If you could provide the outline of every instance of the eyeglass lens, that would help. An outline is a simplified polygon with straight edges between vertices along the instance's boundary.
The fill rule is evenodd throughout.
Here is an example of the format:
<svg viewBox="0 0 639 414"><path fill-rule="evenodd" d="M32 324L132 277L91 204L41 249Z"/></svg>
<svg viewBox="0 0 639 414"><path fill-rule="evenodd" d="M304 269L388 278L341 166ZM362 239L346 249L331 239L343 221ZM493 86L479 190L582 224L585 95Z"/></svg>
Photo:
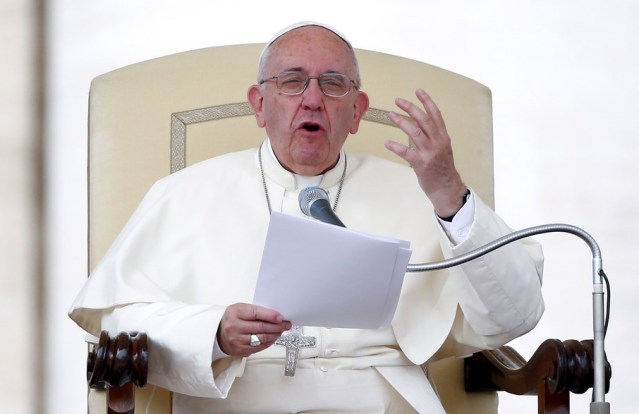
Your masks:
<svg viewBox="0 0 639 414"><path fill-rule="evenodd" d="M275 78L277 87L282 93L292 95L301 94L306 88L311 79L318 79L320 88L325 95L335 97L340 97L346 95L349 91L351 87L351 81L346 75L339 73L325 73L316 78L310 77L306 74L302 72L283 72Z"/></svg>

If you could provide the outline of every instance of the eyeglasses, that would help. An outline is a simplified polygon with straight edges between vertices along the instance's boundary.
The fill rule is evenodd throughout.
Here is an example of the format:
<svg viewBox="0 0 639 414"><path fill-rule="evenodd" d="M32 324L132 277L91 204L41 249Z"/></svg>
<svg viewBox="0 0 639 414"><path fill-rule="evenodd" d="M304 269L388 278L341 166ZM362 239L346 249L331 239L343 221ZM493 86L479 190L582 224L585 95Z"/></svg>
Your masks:
<svg viewBox="0 0 639 414"><path fill-rule="evenodd" d="M311 77L305 73L297 71L283 71L279 75L259 81L260 85L269 81L275 81L277 89L283 94L288 95L299 95L305 91L311 79L317 79L321 90L326 96L333 97L342 97L349 93L351 87L358 89L354 81L344 74L338 73L325 73L317 77Z"/></svg>

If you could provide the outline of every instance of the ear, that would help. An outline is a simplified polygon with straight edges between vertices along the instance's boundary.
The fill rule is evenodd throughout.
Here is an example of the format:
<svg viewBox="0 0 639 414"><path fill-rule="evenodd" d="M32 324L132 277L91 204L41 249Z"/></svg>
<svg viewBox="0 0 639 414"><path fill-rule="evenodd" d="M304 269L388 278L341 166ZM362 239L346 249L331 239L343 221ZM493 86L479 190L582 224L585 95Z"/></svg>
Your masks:
<svg viewBox="0 0 639 414"><path fill-rule="evenodd" d="M354 134L358 131L360 122L364 115L368 109L369 105L369 98L365 92L358 91L355 99L354 106L354 113L353 122L351 126L350 133Z"/></svg>
<svg viewBox="0 0 639 414"><path fill-rule="evenodd" d="M262 95L260 85L252 85L247 92L247 98L248 102L254 113L258 127L263 128L265 127L264 112L263 103L264 105L264 99Z"/></svg>

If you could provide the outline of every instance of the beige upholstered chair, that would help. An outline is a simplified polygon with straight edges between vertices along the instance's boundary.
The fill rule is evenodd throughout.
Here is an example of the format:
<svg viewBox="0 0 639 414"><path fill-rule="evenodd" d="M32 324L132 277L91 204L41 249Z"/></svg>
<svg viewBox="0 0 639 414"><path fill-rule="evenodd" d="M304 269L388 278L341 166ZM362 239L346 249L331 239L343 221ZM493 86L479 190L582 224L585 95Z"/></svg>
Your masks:
<svg viewBox="0 0 639 414"><path fill-rule="evenodd" d="M246 101L246 89L255 82L258 58L263 44L248 45L210 48L182 53L136 64L99 76L92 82L90 98L89 141L89 259L91 269L105 252L145 193L156 180L186 166L222 153L259 145L266 133L257 127ZM457 164L468 183L490 204L493 199L492 119L490 90L485 86L456 74L422 63L385 54L358 50L364 89L369 94L371 107L358 134L348 138L346 148L350 152L372 153L398 162L403 161L383 148L383 140L390 138L405 142L405 133L389 125L385 111L396 110L394 99L399 96L413 99L416 86L424 87L440 106L452 137ZM458 360L446 363L447 367L436 379L444 401L454 401L457 411L449 406L449 412L469 412L471 404L474 412L496 413L496 398L494 393L467 394L463 391L462 362Z"/></svg>
<svg viewBox="0 0 639 414"><path fill-rule="evenodd" d="M263 44L248 44L190 51L131 65L97 77L91 85L89 121L89 266L93 269L154 181L184 167L219 154L258 145L266 133L257 127L246 101L246 90L256 79L257 63ZM385 111L395 110L394 99L399 96L412 99L417 86L428 91L441 109L453 140L456 162L465 180L489 203L493 203L493 165L491 95L488 88L468 78L419 62L376 52L358 50L364 89L369 95L371 107L358 133L347 140L347 151L374 154L400 162L399 158L384 149L383 140L390 138L405 142L405 135L387 121ZM495 392L464 392L463 360L449 359L430 364L429 368L448 413L497 413L497 400ZM148 386L136 392L136 406L144 413L149 396L153 393L152 413L170 412L170 393ZM91 389L90 400L91 412L105 412L105 392Z"/></svg>

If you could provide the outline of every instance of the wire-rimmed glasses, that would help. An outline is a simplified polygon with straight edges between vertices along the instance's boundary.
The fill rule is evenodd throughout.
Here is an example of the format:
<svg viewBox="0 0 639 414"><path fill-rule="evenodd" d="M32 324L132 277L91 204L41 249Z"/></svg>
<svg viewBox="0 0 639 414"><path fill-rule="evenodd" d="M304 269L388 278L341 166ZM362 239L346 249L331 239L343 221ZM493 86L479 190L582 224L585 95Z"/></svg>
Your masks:
<svg viewBox="0 0 639 414"><path fill-rule="evenodd" d="M349 93L351 87L357 88L356 83L344 74L336 72L328 72L316 77L312 77L305 73L300 71L284 71L277 75L263 80L259 82L260 85L269 81L275 81L277 89L283 94L288 95L299 95L305 91L311 79L317 79L321 90L326 96L333 97L342 97Z"/></svg>

